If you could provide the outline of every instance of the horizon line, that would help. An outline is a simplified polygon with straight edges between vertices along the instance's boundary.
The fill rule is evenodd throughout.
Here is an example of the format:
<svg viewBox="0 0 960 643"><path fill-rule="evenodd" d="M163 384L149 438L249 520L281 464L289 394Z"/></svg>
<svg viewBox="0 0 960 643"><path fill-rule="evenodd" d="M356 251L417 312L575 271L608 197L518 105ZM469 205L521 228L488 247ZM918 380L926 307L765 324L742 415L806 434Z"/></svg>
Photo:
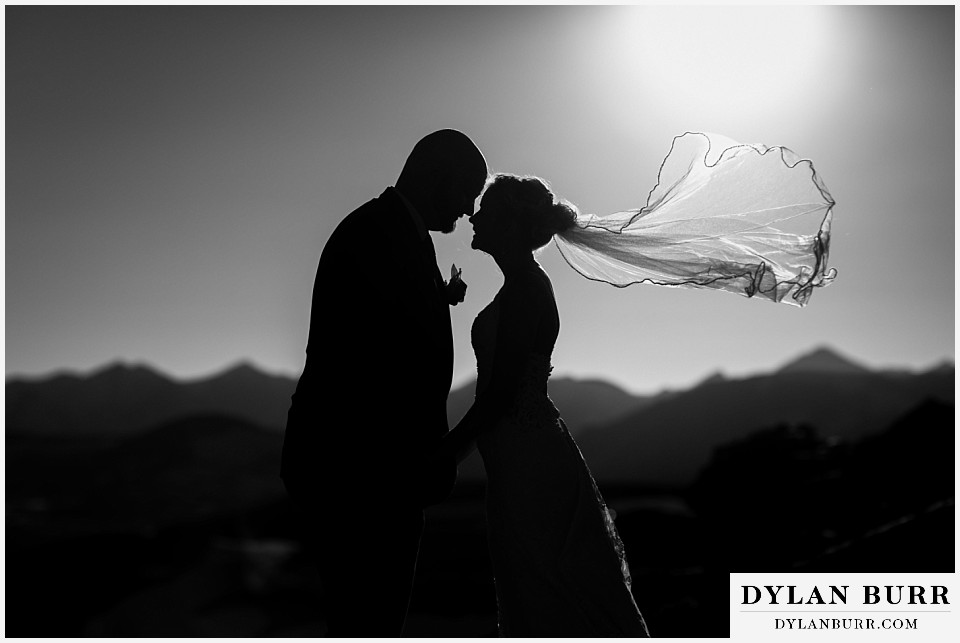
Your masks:
<svg viewBox="0 0 960 643"><path fill-rule="evenodd" d="M131 370L145 369L174 382L184 384L215 379L235 370L247 368L269 377L298 380L302 371L295 372L264 367L253 358L243 357L230 361L223 365L200 374L182 375L175 374L164 368L145 359L116 357L89 368L63 366L40 372L28 373L12 371L5 374L5 382L37 382L63 377L88 378L113 369L123 368ZM757 369L744 374L729 375L721 366L693 378L694 386L716 376L732 380L772 374L806 357L825 350L850 364L872 372L904 372L916 374L928 372L947 366L955 367L955 356L951 355L936 359L927 366L915 367L895 365L868 366L860 358L852 358L847 354L827 345L820 345L810 350L804 351L781 364L768 369ZM588 374L560 371L554 378L605 382L639 395L649 394L616 379L600 374ZM476 379L474 375L463 378L454 377L451 392L468 385ZM669 385L662 385L655 392L673 390Z"/></svg>

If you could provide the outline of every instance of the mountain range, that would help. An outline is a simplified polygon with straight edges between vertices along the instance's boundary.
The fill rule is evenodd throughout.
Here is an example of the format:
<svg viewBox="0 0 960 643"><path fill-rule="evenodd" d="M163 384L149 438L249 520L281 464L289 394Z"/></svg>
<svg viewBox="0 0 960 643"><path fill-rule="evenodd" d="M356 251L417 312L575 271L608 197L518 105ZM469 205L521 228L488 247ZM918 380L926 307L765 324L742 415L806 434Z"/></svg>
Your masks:
<svg viewBox="0 0 960 643"><path fill-rule="evenodd" d="M172 421L197 415L220 415L238 418L270 430L282 431L296 382L293 378L267 374L246 363L241 363L209 378L178 382L146 366L114 363L86 375L61 374L39 379L14 379L6 383L6 420L8 433L53 436L122 436L140 433ZM550 395L565 408L565 421L575 431L585 426L601 425L649 404L656 396L637 396L605 381L555 378L550 381ZM475 380L451 392L448 402L448 415L452 427L466 412L474 400Z"/></svg>
<svg viewBox="0 0 960 643"><path fill-rule="evenodd" d="M719 446L760 429L787 424L813 426L822 436L851 441L882 430L902 414L929 398L950 403L954 402L954 367L948 363L921 373L873 371L825 347L801 356L769 374L737 379L714 374L690 389L649 396L633 395L605 381L556 378L550 380L549 392L579 444L596 478L603 483L660 486L689 484ZM136 457L178 441L203 439L221 444L223 454L235 451L230 441L239 439L223 426L241 426L247 444L258 444L254 450L277 452L295 379L267 374L244 362L212 378L177 382L145 366L114 364L87 375L61 374L42 379L8 381L6 387L6 432L10 465L10 440L98 438L117 442L151 443L151 448L127 446ZM464 414L473 400L474 381L453 391L447 403L451 426ZM460 477L466 481L483 480L482 462L475 454L461 466ZM262 438L249 438L252 426L267 434Z"/></svg>
<svg viewBox="0 0 960 643"><path fill-rule="evenodd" d="M266 373L246 362L241 362L211 377L184 381L175 380L145 365L116 362L86 374L59 373L46 377L9 379L6 384L6 424L8 433L65 436L122 434L127 435L144 431L179 418L200 414L236 417L268 429L282 430L296 382L294 378ZM611 421L679 394L675 391L645 396L629 393L615 385L601 380L558 377L550 379L550 395L561 409L568 427L577 435L584 428L606 425ZM804 373L867 375L872 371L826 348L820 348L791 361L770 376ZM451 392L448 402L448 417L452 427L473 402L475 380ZM720 372L702 381L698 386L730 382ZM945 363L933 371L953 372L953 364Z"/></svg>
<svg viewBox="0 0 960 643"><path fill-rule="evenodd" d="M118 363L103 367L87 375L61 374L39 379L14 379L6 383L6 411L7 433L56 436L130 435L146 431L170 421L195 415L222 415L240 418L265 428L278 430L282 428L296 382L291 378L266 374L247 363L240 363L213 377L188 381L176 381L146 366Z"/></svg>
<svg viewBox="0 0 960 643"><path fill-rule="evenodd" d="M583 454L599 479L609 482L674 486L690 483L719 447L758 430L781 426L811 426L823 437L846 442L852 442L884 429L896 419L928 399L954 403L954 371L936 370L908 377L867 371L857 372L789 368L770 375L705 384L640 410L596 430L587 431L577 438Z"/></svg>

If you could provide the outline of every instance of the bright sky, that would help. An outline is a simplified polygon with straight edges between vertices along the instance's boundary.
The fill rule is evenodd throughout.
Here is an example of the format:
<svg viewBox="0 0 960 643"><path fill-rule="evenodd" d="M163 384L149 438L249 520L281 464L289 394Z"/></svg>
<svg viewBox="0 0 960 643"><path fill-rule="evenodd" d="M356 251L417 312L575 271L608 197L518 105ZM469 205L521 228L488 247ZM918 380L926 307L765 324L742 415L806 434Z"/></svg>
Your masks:
<svg viewBox="0 0 960 643"><path fill-rule="evenodd" d="M295 375L302 369L314 273L321 246L343 216L393 183L414 142L432 130L451 126L470 134L485 153L492 170L538 174L585 212L601 214L642 206L673 137L687 130L715 131L742 142L784 145L813 161L836 200L831 259L839 278L802 309L722 293L637 286L622 290L587 281L567 267L552 244L540 256L556 288L563 326L554 359L556 374L603 377L640 393L689 385L719 369L733 376L765 371L824 343L868 365L924 368L954 357L954 7L555 7L466 6L386 7L7 7L6 18L6 374L40 374L64 368L84 371L116 359L145 362L178 377L206 376L244 358L272 371ZM475 364L469 344L469 324L502 283L492 259L470 250L471 227L464 219L455 234L434 237L443 273L456 261L470 287L467 302L453 309L457 384L471 378ZM402 365L386 364L370 380L402 375ZM389 288L389 266L382 282L358 288Z"/></svg>

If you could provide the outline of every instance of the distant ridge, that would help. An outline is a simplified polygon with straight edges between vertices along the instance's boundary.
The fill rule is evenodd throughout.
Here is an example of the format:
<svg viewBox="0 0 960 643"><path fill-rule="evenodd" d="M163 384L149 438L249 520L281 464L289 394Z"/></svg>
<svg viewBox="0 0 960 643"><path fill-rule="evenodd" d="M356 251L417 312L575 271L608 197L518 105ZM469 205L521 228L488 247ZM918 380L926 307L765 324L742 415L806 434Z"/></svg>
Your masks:
<svg viewBox="0 0 960 643"><path fill-rule="evenodd" d="M891 377L884 371L872 371L841 361L827 350L800 358L778 372L743 379L706 383L663 400L595 431L588 432L577 438L581 449L600 483L667 485L682 486L690 483L718 446L742 438L752 432L779 426L810 426L821 436L850 442L883 430L896 418L929 399L953 405L955 377L953 369L940 369Z"/></svg>
<svg viewBox="0 0 960 643"><path fill-rule="evenodd" d="M269 429L282 429L296 383L294 379L264 373L248 363L240 363L210 377L184 382L174 380L146 366L115 362L85 375L58 373L46 379L13 380L6 383L6 425L8 433L67 436L133 434L179 419L200 414L211 414L238 418Z"/></svg>
<svg viewBox="0 0 960 643"><path fill-rule="evenodd" d="M862 374L870 372L868 368L840 355L835 351L827 347L819 347L814 350L801 356L782 367L776 372L781 374L792 373L807 373Z"/></svg>
<svg viewBox="0 0 960 643"><path fill-rule="evenodd" d="M930 369L930 372L935 373L944 373L953 372L955 369L955 363L950 360L944 360L936 365Z"/></svg>
<svg viewBox="0 0 960 643"><path fill-rule="evenodd" d="M697 386L701 386L722 383L728 381L727 376L721 371L717 371L701 380Z"/></svg>
<svg viewBox="0 0 960 643"><path fill-rule="evenodd" d="M271 430L282 431L297 379L285 376L266 374L250 362L241 361L211 376L189 380L175 380L147 366L115 362L83 375L71 373L56 373L46 378L14 379L6 383L6 419L8 433L67 436L134 434L195 415L215 415L236 418ZM635 396L603 380L557 377L550 380L550 394L561 409L570 430L576 433L587 427L601 425L640 409L657 397ZM452 391L448 399L448 418L452 426L465 414L474 400L475 380ZM371 399L377 394L373 388Z"/></svg>
<svg viewBox="0 0 960 643"><path fill-rule="evenodd" d="M871 424L866 419L883 415L890 404L901 410L923 391L937 391L933 396L944 400L943 387L953 390L953 364L949 359L923 372L871 370L823 346L791 361L775 372L744 379L731 379L718 372L690 388L647 396L633 395L604 380L558 377L550 379L549 392L572 433L579 439L593 433L604 434L597 448L603 447L611 428L635 425L623 434L632 443L639 436L653 437L656 426L677 438L694 414L706 414L707 426L730 412L725 422L762 424L782 413L784 420L808 420L832 431L858 418L861 425ZM147 365L114 362L85 374L60 371L44 378L12 379L6 383L6 434L13 435L73 437L94 436L129 436L191 416L212 415L231 417L273 431L282 432L296 382L294 377L268 374L249 362L243 360L211 376L185 381L173 379ZM450 393L447 408L451 427L473 403L474 381ZM821 401L842 397L852 402L837 409ZM709 430L703 446L725 431ZM820 404L810 404L811 395L822 396ZM376 398L376 387L371 387L371 401ZM682 411L676 418L667 409ZM586 439L585 452L593 447ZM724 408L710 406L723 401ZM670 464L661 458L657 466ZM797 410L783 414L788 406ZM704 438L690 435L695 442Z"/></svg>

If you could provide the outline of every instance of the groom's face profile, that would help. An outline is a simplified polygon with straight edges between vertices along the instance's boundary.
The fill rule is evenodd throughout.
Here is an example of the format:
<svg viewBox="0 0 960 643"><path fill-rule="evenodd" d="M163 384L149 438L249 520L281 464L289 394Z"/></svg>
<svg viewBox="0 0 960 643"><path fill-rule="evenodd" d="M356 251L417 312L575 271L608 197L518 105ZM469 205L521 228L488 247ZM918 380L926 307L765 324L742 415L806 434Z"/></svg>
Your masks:
<svg viewBox="0 0 960 643"><path fill-rule="evenodd" d="M455 130L446 129L437 131L426 136L417 143L404 165L396 185L397 189L409 199L420 214L429 230L447 233L454 231L458 218L473 215L475 201L485 185L488 173L486 162L481 152L467 136Z"/></svg>
<svg viewBox="0 0 960 643"><path fill-rule="evenodd" d="M432 229L445 233L453 232L460 217L473 215L475 203L483 187L485 179L478 180L474 177L471 181L466 177L460 177L453 180L440 181L434 193L433 206L434 220L427 225Z"/></svg>

